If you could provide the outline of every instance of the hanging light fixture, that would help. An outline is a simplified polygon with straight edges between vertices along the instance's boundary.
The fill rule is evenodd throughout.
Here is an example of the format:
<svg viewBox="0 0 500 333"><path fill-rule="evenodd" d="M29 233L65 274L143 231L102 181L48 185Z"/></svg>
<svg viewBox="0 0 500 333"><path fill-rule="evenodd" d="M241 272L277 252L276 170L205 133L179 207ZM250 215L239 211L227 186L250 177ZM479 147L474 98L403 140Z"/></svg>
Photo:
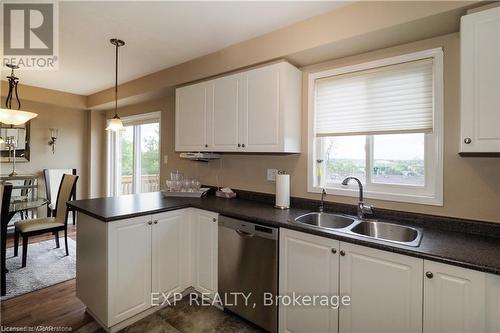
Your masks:
<svg viewBox="0 0 500 333"><path fill-rule="evenodd" d="M37 114L35 113L20 110L21 106L20 100L18 94L18 87L19 79L14 74L14 70L20 68L16 65L10 64L5 65L11 69L11 74L7 77L9 84L9 88L5 103L5 108L0 108L0 123L14 126L23 124L37 116ZM12 101L14 97L14 93L18 106L18 110L12 110Z"/></svg>
<svg viewBox="0 0 500 333"><path fill-rule="evenodd" d="M118 132L116 131L124 130L123 124L120 118L117 113L117 102L118 80L118 48L125 45L125 41L118 39L114 38L109 40L111 44L115 45L115 113L113 118L109 121L109 125L105 130Z"/></svg>

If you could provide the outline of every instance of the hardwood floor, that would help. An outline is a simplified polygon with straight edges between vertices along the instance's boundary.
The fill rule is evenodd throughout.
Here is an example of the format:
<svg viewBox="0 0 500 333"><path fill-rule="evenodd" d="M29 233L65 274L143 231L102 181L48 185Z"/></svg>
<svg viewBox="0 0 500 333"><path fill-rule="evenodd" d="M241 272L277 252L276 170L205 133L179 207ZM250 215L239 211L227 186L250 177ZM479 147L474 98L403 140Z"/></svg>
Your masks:
<svg viewBox="0 0 500 333"><path fill-rule="evenodd" d="M69 327L74 331L93 320L85 311L85 306L80 302L76 296L76 288L75 279L64 282L1 302L1 324L4 328L14 326L19 327L23 326L34 327L38 326ZM32 243L53 239L51 234L32 237L29 242ZM71 224L68 227L68 236L76 241L76 227ZM14 243L12 235L7 238L7 247L12 247Z"/></svg>
<svg viewBox="0 0 500 333"><path fill-rule="evenodd" d="M2 302L1 309L1 324L3 327L22 326L37 327L35 326L48 326L71 327L73 331L93 320L85 311L85 306L76 297L76 291L75 278L68 281L13 298Z"/></svg>

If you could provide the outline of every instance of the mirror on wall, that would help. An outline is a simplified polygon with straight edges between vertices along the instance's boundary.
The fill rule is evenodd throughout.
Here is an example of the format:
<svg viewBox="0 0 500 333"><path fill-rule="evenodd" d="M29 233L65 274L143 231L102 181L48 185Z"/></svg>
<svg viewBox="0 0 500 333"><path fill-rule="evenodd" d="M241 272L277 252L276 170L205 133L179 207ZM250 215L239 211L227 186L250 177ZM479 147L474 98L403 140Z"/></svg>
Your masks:
<svg viewBox="0 0 500 333"><path fill-rule="evenodd" d="M30 160L30 122L26 122L28 123L22 125L16 126L7 125L3 124L0 125L0 136L3 138L4 142L0 144L0 162L11 162L11 160L13 153L12 147L15 147L15 154L16 162L26 162Z"/></svg>

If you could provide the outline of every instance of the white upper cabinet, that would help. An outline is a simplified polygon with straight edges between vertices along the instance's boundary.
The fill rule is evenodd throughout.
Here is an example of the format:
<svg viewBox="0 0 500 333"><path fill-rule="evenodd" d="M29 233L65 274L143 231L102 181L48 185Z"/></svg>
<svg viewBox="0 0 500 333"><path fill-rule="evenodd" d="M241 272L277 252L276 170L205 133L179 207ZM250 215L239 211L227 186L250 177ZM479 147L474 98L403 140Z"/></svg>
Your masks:
<svg viewBox="0 0 500 333"><path fill-rule="evenodd" d="M270 66L257 69L244 74L246 95L245 104L243 135L246 150L255 151L279 151L280 147L280 132L282 128L280 121L280 67L276 66Z"/></svg>
<svg viewBox="0 0 500 333"><path fill-rule="evenodd" d="M351 296L351 305L339 308L339 332L344 333L350 332L383 333L391 332L398 333L413 333L422 332L422 280L423 260L416 258L343 242L340 242L340 294Z"/></svg>
<svg viewBox="0 0 500 333"><path fill-rule="evenodd" d="M255 152L300 153L301 131L301 98L302 76L300 70L285 61L203 82L176 89L176 151Z"/></svg>
<svg viewBox="0 0 500 333"><path fill-rule="evenodd" d="M500 7L499 7L463 16L461 20L461 126L460 153L500 153L500 26Z"/></svg>
<svg viewBox="0 0 500 333"><path fill-rule="evenodd" d="M233 151L242 142L240 124L242 117L243 96L242 77L238 74L225 77L212 81L213 93L213 106L208 109L214 110L210 114L207 124L207 127L210 131L208 136L209 140L208 145L210 150L223 151Z"/></svg>
<svg viewBox="0 0 500 333"><path fill-rule="evenodd" d="M183 87L176 90L176 146L178 150L188 151L191 150L199 150L208 145L207 138L207 130L206 125L209 111L208 108L211 104L212 91L212 87L205 83Z"/></svg>

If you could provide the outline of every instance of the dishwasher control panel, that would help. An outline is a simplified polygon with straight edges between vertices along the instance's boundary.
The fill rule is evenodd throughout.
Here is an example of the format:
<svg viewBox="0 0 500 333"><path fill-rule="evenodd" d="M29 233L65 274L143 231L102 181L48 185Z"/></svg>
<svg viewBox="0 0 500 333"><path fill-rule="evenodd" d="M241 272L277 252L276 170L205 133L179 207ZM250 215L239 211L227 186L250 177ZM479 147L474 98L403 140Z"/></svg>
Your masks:
<svg viewBox="0 0 500 333"><path fill-rule="evenodd" d="M249 235L261 237L276 240L278 239L278 228L264 226L250 222L240 220L222 215L219 215L219 226L223 226Z"/></svg>

